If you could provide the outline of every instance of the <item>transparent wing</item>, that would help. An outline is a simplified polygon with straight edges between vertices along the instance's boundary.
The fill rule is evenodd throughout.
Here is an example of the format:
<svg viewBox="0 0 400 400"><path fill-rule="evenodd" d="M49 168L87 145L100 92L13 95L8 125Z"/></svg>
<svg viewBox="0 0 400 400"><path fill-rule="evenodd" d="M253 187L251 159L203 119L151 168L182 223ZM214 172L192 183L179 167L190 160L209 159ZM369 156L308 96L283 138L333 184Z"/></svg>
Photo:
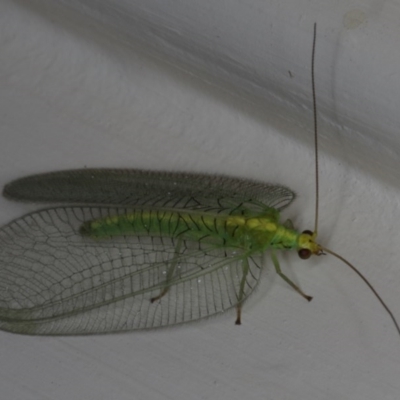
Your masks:
<svg viewBox="0 0 400 400"><path fill-rule="evenodd" d="M290 190L282 186L272 185L254 181L229 177L198 174L114 169L80 169L28 176L11 182L5 186L3 193L6 198L23 201L101 205L118 205L143 206L218 212L229 211L243 205L248 209L256 211L266 207L271 207L281 210L289 205L295 199L295 194Z"/></svg>
<svg viewBox="0 0 400 400"><path fill-rule="evenodd" d="M0 230L0 329L24 334L60 335L101 333L162 327L192 321L227 310L237 303L244 256L234 249L220 248L205 243L184 241L163 237L143 237L137 236L117 237L97 241L78 235L79 228L84 221L130 211L122 208L74 207L62 207L44 210L29 214L10 223ZM250 267L244 290L244 299L252 292L260 276L259 262L252 255L248 260ZM166 275L174 262L174 274L168 282L168 292L159 300L151 304L150 299L159 295L166 287Z"/></svg>

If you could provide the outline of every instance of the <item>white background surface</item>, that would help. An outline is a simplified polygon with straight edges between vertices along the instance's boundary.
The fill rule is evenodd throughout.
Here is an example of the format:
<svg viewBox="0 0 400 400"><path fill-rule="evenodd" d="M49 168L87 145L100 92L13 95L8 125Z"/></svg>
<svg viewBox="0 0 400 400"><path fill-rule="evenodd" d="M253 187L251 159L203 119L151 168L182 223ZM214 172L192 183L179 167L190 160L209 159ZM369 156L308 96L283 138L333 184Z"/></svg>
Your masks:
<svg viewBox="0 0 400 400"><path fill-rule="evenodd" d="M300 198L285 213L301 230L313 227L313 170L311 94L309 77L313 22L318 21L317 84L321 138L321 205L320 242L350 259L364 273L400 319L399 164L400 49L398 45L400 11L397 2L300 1L145 1L94 1L85 7L78 1L54 1L44 6L42 1L0 1L0 184L27 174L61 169L104 166L196 171L233 175L284 184L298 193ZM14 399L297 399L397 399L400 392L400 340L390 320L366 286L345 266L329 256L304 262L294 254L283 254L280 261L287 271L314 299L309 305L268 270L261 286L245 307L242 327L234 327L234 312L192 325L155 331L88 337L26 337L0 332L1 398ZM36 207L0 201L0 222L5 223ZM73 9L63 8L62 3L73 5Z"/></svg>

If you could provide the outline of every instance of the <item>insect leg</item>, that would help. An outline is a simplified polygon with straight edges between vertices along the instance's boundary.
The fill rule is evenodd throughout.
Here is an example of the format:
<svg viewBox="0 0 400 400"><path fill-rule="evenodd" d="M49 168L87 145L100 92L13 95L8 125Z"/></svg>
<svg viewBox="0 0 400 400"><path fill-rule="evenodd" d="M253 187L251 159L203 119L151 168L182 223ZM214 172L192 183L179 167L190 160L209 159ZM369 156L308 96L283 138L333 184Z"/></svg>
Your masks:
<svg viewBox="0 0 400 400"><path fill-rule="evenodd" d="M249 267L248 258L244 257L242 261L243 261L242 272L242 276L239 288L238 304L237 302L236 309L237 317L235 323L237 325L241 325L241 312L244 293L244 289L246 281L247 273L248 275Z"/></svg>
<svg viewBox="0 0 400 400"><path fill-rule="evenodd" d="M312 301L312 296L307 295L293 282L282 272L280 267L279 262L274 252L272 250L271 255L271 257L275 268L278 275L295 290L303 297L308 301Z"/></svg>
<svg viewBox="0 0 400 400"><path fill-rule="evenodd" d="M165 283L165 286L161 291L159 295L150 299L151 303L161 299L168 291L170 286L170 282L175 271L176 266L177 264L177 260L179 255L182 242L182 240L178 240L178 242L175 248L174 255L168 267Z"/></svg>

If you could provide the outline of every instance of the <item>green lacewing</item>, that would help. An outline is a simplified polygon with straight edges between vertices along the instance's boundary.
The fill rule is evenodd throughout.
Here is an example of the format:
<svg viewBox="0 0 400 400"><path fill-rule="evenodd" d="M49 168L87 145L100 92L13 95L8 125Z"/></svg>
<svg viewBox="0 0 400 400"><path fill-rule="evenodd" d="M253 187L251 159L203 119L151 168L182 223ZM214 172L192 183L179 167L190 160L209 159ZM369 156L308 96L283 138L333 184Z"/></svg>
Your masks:
<svg viewBox="0 0 400 400"><path fill-rule="evenodd" d="M62 205L33 212L17 219L0 229L0 329L11 332L35 335L62 335L93 334L155 328L193 321L236 308L236 324L241 324L241 307L257 285L262 268L262 254L268 250L278 275L307 300L312 300L281 271L275 251L296 249L303 259L326 252L336 256L357 272L374 293L391 317L400 334L400 329L390 310L363 276L346 260L317 243L317 221L314 231L296 232L290 221L279 223L280 212L295 199L295 194L287 187L231 177L198 174L109 169L82 169L34 175L15 180L4 187L3 195L12 200L53 203ZM312 76L315 117L314 59L315 45L315 30L314 26ZM318 190L317 131L315 123L317 194ZM318 222L318 194L315 217Z"/></svg>

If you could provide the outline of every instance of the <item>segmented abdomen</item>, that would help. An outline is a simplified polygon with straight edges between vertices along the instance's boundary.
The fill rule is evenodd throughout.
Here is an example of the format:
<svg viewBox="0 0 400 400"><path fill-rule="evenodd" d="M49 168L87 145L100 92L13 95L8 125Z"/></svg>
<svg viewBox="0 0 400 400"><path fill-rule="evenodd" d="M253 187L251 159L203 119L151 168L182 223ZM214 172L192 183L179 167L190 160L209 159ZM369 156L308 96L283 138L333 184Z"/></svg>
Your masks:
<svg viewBox="0 0 400 400"><path fill-rule="evenodd" d="M82 235L98 239L105 238L112 236L133 235L141 235L175 237L180 237L186 240L206 240L223 242L230 241L235 241L235 233L238 227L236 224L228 223L230 217L201 213L188 213L176 211L154 210L132 210L129 214L123 215L117 215L85 222L79 230Z"/></svg>

